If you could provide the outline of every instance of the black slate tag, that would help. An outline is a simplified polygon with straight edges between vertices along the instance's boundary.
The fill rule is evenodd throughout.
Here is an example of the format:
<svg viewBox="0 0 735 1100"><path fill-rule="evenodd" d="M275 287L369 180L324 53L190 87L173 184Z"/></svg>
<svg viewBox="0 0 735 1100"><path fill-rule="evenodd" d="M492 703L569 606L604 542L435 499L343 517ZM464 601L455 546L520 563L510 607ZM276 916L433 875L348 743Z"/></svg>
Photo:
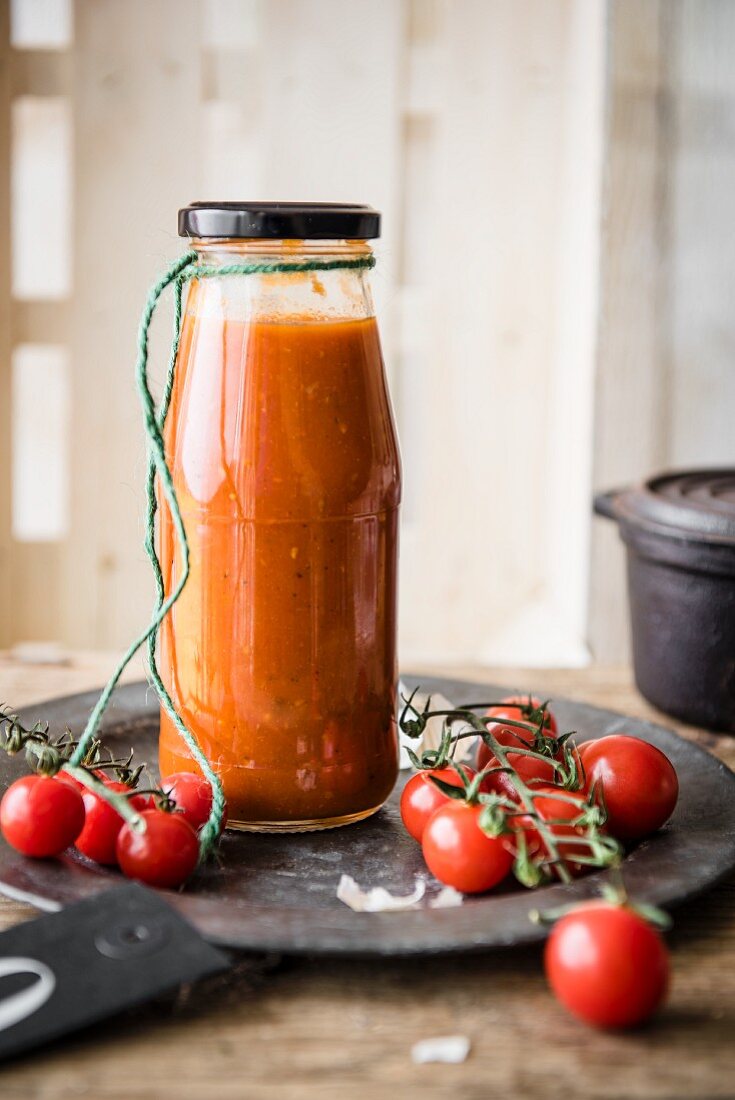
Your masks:
<svg viewBox="0 0 735 1100"><path fill-rule="evenodd" d="M154 892L132 882L0 933L0 1058L10 1057L151 999L181 984L226 970L231 964L225 955L205 942L195 929Z"/></svg>

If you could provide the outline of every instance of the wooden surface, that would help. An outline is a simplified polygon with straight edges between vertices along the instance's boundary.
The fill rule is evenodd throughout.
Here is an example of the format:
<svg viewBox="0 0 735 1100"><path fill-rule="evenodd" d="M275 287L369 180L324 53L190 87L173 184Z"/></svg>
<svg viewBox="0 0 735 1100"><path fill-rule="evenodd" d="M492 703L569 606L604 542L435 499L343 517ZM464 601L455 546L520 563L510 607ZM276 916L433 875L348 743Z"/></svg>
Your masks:
<svg viewBox="0 0 735 1100"><path fill-rule="evenodd" d="M670 1004L655 1023L633 1035L600 1035L577 1024L558 1007L546 991L538 949L493 953L467 961L438 959L373 963L240 958L232 975L180 993L97 1029L95 1033L38 1054L0 1071L0 1094L4 1100L89 1096L97 1100L153 1100L171 1089L177 1100L327 1097L378 1097L388 1088L400 1089L403 1096L538 1098L698 1098L735 1098L735 911L735 883L730 881L678 913L670 942L674 950L674 982ZM640 700L625 669L534 671L461 669L432 670L568 696L671 724ZM106 656L76 655L67 666L27 666L0 656L0 696L18 707L57 694L87 689L99 683L112 663ZM460 1066L412 1065L410 1047L421 1038L464 1033L473 1043L468 1060ZM735 740L678 728L731 764L735 764ZM34 916L25 907L0 899L0 926Z"/></svg>

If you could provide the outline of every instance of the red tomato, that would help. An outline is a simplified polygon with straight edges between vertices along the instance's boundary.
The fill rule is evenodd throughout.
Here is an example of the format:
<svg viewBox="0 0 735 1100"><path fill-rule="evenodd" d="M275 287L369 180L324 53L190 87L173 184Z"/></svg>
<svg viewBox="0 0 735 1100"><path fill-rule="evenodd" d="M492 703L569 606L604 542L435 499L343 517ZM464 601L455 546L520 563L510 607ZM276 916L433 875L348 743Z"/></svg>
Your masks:
<svg viewBox="0 0 735 1100"><path fill-rule="evenodd" d="M431 776L436 776L441 780L458 788L462 788L462 781L456 770L449 765L438 769L419 771L410 778L403 789L400 801L400 811L403 822L410 835L420 843L425 827L429 819L438 808L450 800L431 780ZM470 780L475 774L473 769L465 768Z"/></svg>
<svg viewBox="0 0 735 1100"><path fill-rule="evenodd" d="M81 792L84 788L84 785L78 780L67 772L60 770L57 774L55 778L60 781L68 784Z"/></svg>
<svg viewBox="0 0 735 1100"><path fill-rule="evenodd" d="M508 764L512 766L527 785L535 786L541 783L550 784L554 783L555 769L551 763L526 756L521 753L508 752ZM493 728L493 734L502 746L515 746L533 750L533 737L530 733L527 740L522 731L508 727L498 726ZM487 776L483 784L483 790L496 791L511 798L517 798L516 790L507 772L497 772ZM481 770L489 766L497 766L499 762L485 743L481 741L477 756L477 769Z"/></svg>
<svg viewBox="0 0 735 1100"><path fill-rule="evenodd" d="M61 769L57 774L56 778L72 785L82 793L90 789L73 775ZM116 782L102 769L95 769L90 773L101 782L107 785Z"/></svg>
<svg viewBox="0 0 735 1100"><path fill-rule="evenodd" d="M487 836L477 823L484 806L449 799L432 816L425 827L422 840L423 855L429 869L439 881L464 893L480 893L490 889L502 881L512 869L513 857L506 839Z"/></svg>
<svg viewBox="0 0 735 1100"><path fill-rule="evenodd" d="M173 774L161 780L161 789L171 796L176 804L176 808L197 832L205 824L209 817L212 805L212 791L209 783L203 776L193 773L183 772ZM224 829L227 819L227 809L225 808L220 832Z"/></svg>
<svg viewBox="0 0 735 1100"><path fill-rule="evenodd" d="M74 776L64 770L60 770L57 774L55 778L61 781L68 783L73 786L81 792L88 789L87 787ZM101 780L104 781L106 777L103 772L95 772L96 777Z"/></svg>
<svg viewBox="0 0 735 1100"><path fill-rule="evenodd" d="M541 701L535 697L509 696L504 704L516 704L490 707L486 715L498 718L498 722L490 723L487 728L501 745L518 747L532 750L535 738L532 730L524 730L514 726L503 725L501 721L510 719L517 722L529 722L538 726L534 713L541 705ZM552 764L525 756L521 753L508 753L508 762L526 783L553 783L556 774ZM507 773L497 773L488 777L483 789L493 790L512 798L516 797L515 789ZM486 743L481 742L477 754L477 770L499 763ZM547 709L544 730L549 736L557 736L558 728L554 715Z"/></svg>
<svg viewBox="0 0 735 1100"><path fill-rule="evenodd" d="M70 784L61 782L55 778L29 775L14 782L6 791L0 803L0 828L8 843L24 855L41 858L57 855L73 843L84 825L84 805L81 794Z"/></svg>
<svg viewBox="0 0 735 1100"><path fill-rule="evenodd" d="M671 816L678 798L678 781L675 769L665 754L654 746L638 738L622 734L614 734L583 744L579 749L585 769L588 789L595 783L601 784L607 815L607 827L610 833L618 839L630 842L643 838L659 829Z"/></svg>
<svg viewBox="0 0 735 1100"><path fill-rule="evenodd" d="M82 794L86 814L84 827L76 840L76 848L89 858L100 864L112 866L116 865L116 842L124 821L112 805L86 787ZM118 794L130 794L131 789L123 783L107 780L104 786ZM143 795L134 795L129 800L134 809L143 810L146 801Z"/></svg>
<svg viewBox="0 0 735 1100"><path fill-rule="evenodd" d="M588 856L590 852L589 845L574 840L585 832L582 827L569 824L582 815L585 808L586 794L582 792L562 791L558 788L542 787L534 798L534 805L537 815L550 831L558 849L559 854L567 864L567 869L574 874L579 874L585 867L573 861L575 856ZM513 828L524 832L529 853L533 856L540 855L547 860L554 857L530 815L523 815L514 819L510 817L509 822ZM563 800L554 796L552 792L565 796Z"/></svg>
<svg viewBox="0 0 735 1100"><path fill-rule="evenodd" d="M509 719L518 722L525 722L538 727L539 721L535 712L539 711L542 705L542 701L534 696L511 695L504 699L499 706L489 707L485 716L495 718L501 725L504 720ZM551 710L547 707L545 713L544 729L552 736L556 736L558 732L557 720ZM494 726L490 727L495 733ZM519 731L523 736L523 730Z"/></svg>
<svg viewBox="0 0 735 1100"><path fill-rule="evenodd" d="M558 921L551 932L545 950L545 968L548 981L556 997L571 1012L584 1021L602 1028L631 1027L648 1019L666 997L669 981L669 954L659 934L640 916L630 909L603 902L591 902L582 905Z"/></svg>
<svg viewBox="0 0 735 1100"><path fill-rule="evenodd" d="M199 851L199 845L196 833L182 815L154 809L142 811L142 817L146 825L146 832L135 832L129 823L124 824L118 835L116 846L117 863L127 877L155 887L174 888L183 884L197 866Z"/></svg>

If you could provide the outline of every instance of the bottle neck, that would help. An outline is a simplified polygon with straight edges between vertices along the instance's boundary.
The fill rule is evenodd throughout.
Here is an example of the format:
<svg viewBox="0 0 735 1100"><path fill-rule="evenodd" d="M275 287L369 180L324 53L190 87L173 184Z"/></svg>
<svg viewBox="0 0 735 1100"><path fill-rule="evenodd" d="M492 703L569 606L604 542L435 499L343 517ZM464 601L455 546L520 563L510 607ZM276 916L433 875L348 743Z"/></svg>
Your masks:
<svg viewBox="0 0 735 1100"><path fill-rule="evenodd" d="M214 309L233 319L267 319L305 322L359 320L374 317L369 277L373 254L370 245L364 241L332 240L326 241L242 239L191 239L199 265L223 270L222 277L211 274L192 283L187 312L211 313ZM294 271L233 272L227 268L270 263L305 265Z"/></svg>
<svg viewBox="0 0 735 1100"><path fill-rule="evenodd" d="M219 239L209 239L191 238L191 247L197 254L201 263L222 265L241 262L258 261L264 258L287 261L344 259L348 260L371 257L374 252L367 241L329 240L303 240L299 239L285 240L225 238Z"/></svg>

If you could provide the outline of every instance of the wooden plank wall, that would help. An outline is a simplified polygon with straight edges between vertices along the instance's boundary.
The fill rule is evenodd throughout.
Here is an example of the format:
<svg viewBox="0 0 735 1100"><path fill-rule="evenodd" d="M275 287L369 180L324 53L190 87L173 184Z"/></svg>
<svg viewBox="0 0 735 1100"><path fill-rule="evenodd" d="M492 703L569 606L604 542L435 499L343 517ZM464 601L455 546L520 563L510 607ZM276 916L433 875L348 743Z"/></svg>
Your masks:
<svg viewBox="0 0 735 1100"><path fill-rule="evenodd" d="M604 7L595 3L545 3L532 5L469 0L444 6L435 44L433 126L430 178L415 187L429 190L424 269L415 275L421 295L411 327L422 341L413 376L400 383L413 402L407 425L421 453L414 465L409 454L407 488L416 520L405 529L403 589L406 643L411 652L428 659L439 644L458 657L489 662L574 663L586 660L584 583L589 529L589 453L604 59Z"/></svg>
<svg viewBox="0 0 735 1100"><path fill-rule="evenodd" d="M354 0L281 0L277 3L75 0L72 96L74 124L74 284L70 301L57 310L35 302L20 308L26 340L48 339L46 325L70 347L72 368L71 533L64 543L24 546L24 585L12 637L59 637L66 645L122 646L146 619L151 590L141 545L143 447L131 377L136 320L147 284L179 247L174 235L175 208L212 187L222 198L249 194L370 201L383 210L386 231L374 286L404 449L407 503L402 562L404 659L581 661L586 658L583 578L587 570L591 339L595 300L596 212L602 79L603 0L543 0L529 8L512 0ZM30 58L34 92L51 80L51 61Z"/></svg>
<svg viewBox="0 0 735 1100"><path fill-rule="evenodd" d="M12 640L10 611L12 590L13 550L11 534L11 304L10 284L11 274L10 239L10 119L11 102L9 5L3 3L0 7L0 647L9 645Z"/></svg>
<svg viewBox="0 0 735 1100"><path fill-rule="evenodd" d="M200 115L201 53L195 46L201 34L200 5L172 0L128 0L75 0L73 116L74 120L74 290L69 306L72 368L71 536L63 548L61 634L67 645L109 648L123 645L147 623L153 590L142 544L144 445L133 372L137 326L147 287L177 253L176 210L198 193L202 176Z"/></svg>
<svg viewBox="0 0 735 1100"><path fill-rule="evenodd" d="M735 6L725 0L619 0L609 5L609 99L601 279L601 313L595 411L594 482L598 490L635 483L660 469L735 463L735 431L731 428L735 398L735 310L735 233L732 228L732 198L735 191ZM599 519L593 529L589 629L592 655L600 661L624 659L629 651L624 551L613 526Z"/></svg>
<svg viewBox="0 0 735 1100"><path fill-rule="evenodd" d="M665 394L667 365L663 320L669 173L667 152L671 105L666 64L667 42L670 32L668 0L618 0L608 6L608 108L606 142L606 175L602 225L600 316L595 394L594 489L606 490L633 482L666 463L666 418L662 402ZM623 554L616 530L609 523L596 519L593 528L590 583L590 643L594 656L601 661L615 660L628 651L628 627Z"/></svg>
<svg viewBox="0 0 735 1100"><path fill-rule="evenodd" d="M672 157L669 302L670 446L674 462L683 465L705 463L735 465L735 188L735 4L722 0L687 0L678 8L675 27L675 50L672 60L672 81L676 94L676 113L672 123Z"/></svg>
<svg viewBox="0 0 735 1100"><path fill-rule="evenodd" d="M27 343L63 343L67 333L66 302L59 300L13 300L12 295L12 232L9 206L3 203L3 250L4 248L2 309L8 322L2 326L2 417L7 417L7 426L3 433L3 473L0 500L7 502L0 516L0 543L4 548L4 567L0 572L0 585L7 594L0 612L0 634L6 644L22 639L55 639L61 636L60 605L60 564L62 548L58 542L18 542L13 538L11 517L12 441L15 432L43 433L45 427L34 419L22 425L11 422L12 400L12 352L17 345ZM3 187L9 182L13 128L12 106L16 98L26 96L55 97L69 94L70 72L62 53L45 49L14 50L10 48L9 4L2 7L3 28L4 82L2 109L7 128L2 157Z"/></svg>
<svg viewBox="0 0 735 1100"><path fill-rule="evenodd" d="M132 379L135 333L145 289L177 249L175 209L194 198L251 194L373 202L386 216L375 290L404 450L406 491L402 576L403 658L560 664L619 659L628 653L623 558L615 531L589 518L591 488L626 483L670 462L733 461L730 419L734 399L732 279L735 263L729 204L735 181L735 70L729 57L735 37L735 5L719 0L290 0L259 4L252 0L74 0L74 44L66 52L8 50L6 4L0 58L0 230L6 263L0 265L0 646L26 638L57 638L69 646L120 647L146 620L152 590L141 545L143 446ZM10 100L16 94L71 96L74 122L74 285L68 301L9 302L7 242ZM71 531L65 542L13 544L10 534L9 401L11 340L64 343L72 352Z"/></svg>

